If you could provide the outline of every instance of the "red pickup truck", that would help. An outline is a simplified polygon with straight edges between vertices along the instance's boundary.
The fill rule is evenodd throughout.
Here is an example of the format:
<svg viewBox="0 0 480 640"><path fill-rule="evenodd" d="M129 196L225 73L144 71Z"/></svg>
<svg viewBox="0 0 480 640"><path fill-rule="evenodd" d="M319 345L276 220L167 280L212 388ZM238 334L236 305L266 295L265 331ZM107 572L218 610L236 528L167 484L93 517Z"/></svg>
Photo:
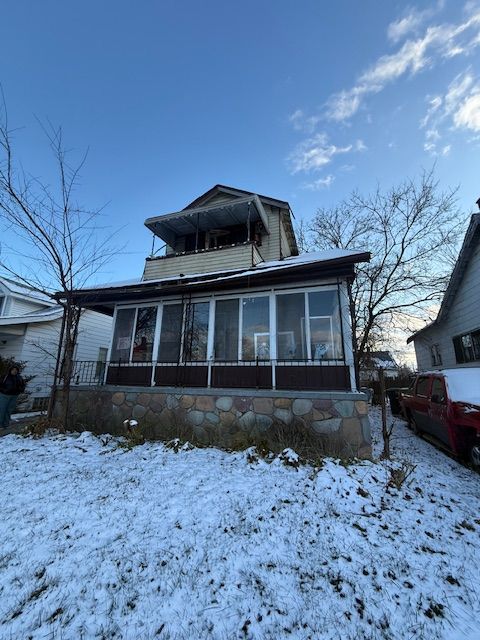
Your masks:
<svg viewBox="0 0 480 640"><path fill-rule="evenodd" d="M469 459L476 467L480 467L480 367L466 367L457 369L446 369L418 374L408 391L402 391L400 400L403 414L415 433L423 432L433 436L449 447L452 452L460 457Z"/></svg>

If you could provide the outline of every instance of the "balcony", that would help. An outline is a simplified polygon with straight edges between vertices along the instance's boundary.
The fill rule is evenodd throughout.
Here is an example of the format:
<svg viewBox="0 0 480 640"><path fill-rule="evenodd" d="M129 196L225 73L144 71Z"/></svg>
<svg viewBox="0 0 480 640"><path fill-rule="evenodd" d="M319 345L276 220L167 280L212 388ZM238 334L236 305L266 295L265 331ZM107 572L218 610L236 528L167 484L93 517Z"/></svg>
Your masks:
<svg viewBox="0 0 480 640"><path fill-rule="evenodd" d="M154 280L177 275L190 275L200 273L211 273L240 269L247 269L264 261L254 241L243 243L223 246L216 248L173 254L151 258L147 258L143 276L143 280Z"/></svg>

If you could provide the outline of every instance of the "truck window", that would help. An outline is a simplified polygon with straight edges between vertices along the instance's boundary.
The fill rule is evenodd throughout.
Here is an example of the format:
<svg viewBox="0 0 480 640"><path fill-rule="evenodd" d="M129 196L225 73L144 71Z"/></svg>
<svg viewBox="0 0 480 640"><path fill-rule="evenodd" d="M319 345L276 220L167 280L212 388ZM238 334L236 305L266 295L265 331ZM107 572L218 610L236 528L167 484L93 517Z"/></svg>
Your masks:
<svg viewBox="0 0 480 640"><path fill-rule="evenodd" d="M440 378L434 378L432 383L431 396L431 401L439 404L443 404L446 402L444 381Z"/></svg>
<svg viewBox="0 0 480 640"><path fill-rule="evenodd" d="M420 396L427 397L428 395L429 384L430 380L428 376L423 376L418 378L416 386L416 395Z"/></svg>

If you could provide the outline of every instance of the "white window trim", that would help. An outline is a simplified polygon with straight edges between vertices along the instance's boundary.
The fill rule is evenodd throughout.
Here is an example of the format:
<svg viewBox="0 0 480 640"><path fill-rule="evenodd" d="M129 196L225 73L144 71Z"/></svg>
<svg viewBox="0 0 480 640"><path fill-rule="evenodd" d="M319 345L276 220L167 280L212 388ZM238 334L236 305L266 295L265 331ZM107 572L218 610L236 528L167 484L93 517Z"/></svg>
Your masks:
<svg viewBox="0 0 480 640"><path fill-rule="evenodd" d="M113 349L113 338L119 310L135 308L135 315L132 332L129 359L132 363L135 334L139 308L157 307L157 311L152 358L154 365L158 360L158 352L160 344L164 307L172 305L209 302L208 330L206 362L215 363L214 355L215 309L217 300L238 299L239 303L238 361L243 363L243 303L246 298L265 297L269 299L270 358L263 363L275 363L278 355L277 343L276 296L298 293L304 293L305 316L310 319L309 298L309 293L314 292L339 290L340 294L339 298L342 334L343 357L337 357L328 360L329 364L343 363L351 368L353 364L353 350L348 348L348 337L351 337L351 322L345 302L345 282L341 280L337 282L316 283L305 287L256 288L251 290L232 291L220 294L200 295L193 295L187 301L183 298L163 298L154 302L145 302L141 301L116 305L113 316L113 330L108 355L109 362ZM305 323L305 330L307 362L312 362L310 321ZM180 351L180 362L184 364L184 343L186 327L186 318L183 312Z"/></svg>

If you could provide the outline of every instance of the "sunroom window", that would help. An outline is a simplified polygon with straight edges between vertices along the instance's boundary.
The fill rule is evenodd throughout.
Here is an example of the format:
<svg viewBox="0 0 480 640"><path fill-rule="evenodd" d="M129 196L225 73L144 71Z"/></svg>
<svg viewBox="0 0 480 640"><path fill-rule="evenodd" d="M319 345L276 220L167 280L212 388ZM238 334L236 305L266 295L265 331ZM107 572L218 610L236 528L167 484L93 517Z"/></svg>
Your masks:
<svg viewBox="0 0 480 640"><path fill-rule="evenodd" d="M172 304L163 306L162 320L160 338L158 360L160 362L170 363L179 362L180 358L180 353L182 329L183 309L182 304Z"/></svg>
<svg viewBox="0 0 480 640"><path fill-rule="evenodd" d="M207 347L209 316L209 302L200 302L187 305L185 315L184 361L205 361L207 358Z"/></svg>
<svg viewBox="0 0 480 640"><path fill-rule="evenodd" d="M310 349L311 359L316 360L341 359L343 356L341 326L338 295L336 290L329 290L325 291L317 291L308 293L309 317Z"/></svg>
<svg viewBox="0 0 480 640"><path fill-rule="evenodd" d="M214 356L216 361L236 361L238 357L239 316L239 299L229 299L216 301L215 310Z"/></svg>
<svg viewBox="0 0 480 640"><path fill-rule="evenodd" d="M294 293L291 294L276 295L277 332L277 358L280 360L303 360L307 358L305 333L304 329L305 307L305 293Z"/></svg>
<svg viewBox="0 0 480 640"><path fill-rule="evenodd" d="M242 356L243 360L270 360L270 334L269 311L269 299L266 295L260 297L251 297L243 298L242 303L242 312L243 316L242 329Z"/></svg>
<svg viewBox="0 0 480 640"><path fill-rule="evenodd" d="M143 307L138 309L132 357L132 362L148 362L152 360L153 346L155 331L157 312L157 306Z"/></svg>
<svg viewBox="0 0 480 640"><path fill-rule="evenodd" d="M128 361L130 357L130 353L132 342L133 325L134 325L136 309L132 308L130 309L121 309L117 311L116 320L111 353L111 361Z"/></svg>

